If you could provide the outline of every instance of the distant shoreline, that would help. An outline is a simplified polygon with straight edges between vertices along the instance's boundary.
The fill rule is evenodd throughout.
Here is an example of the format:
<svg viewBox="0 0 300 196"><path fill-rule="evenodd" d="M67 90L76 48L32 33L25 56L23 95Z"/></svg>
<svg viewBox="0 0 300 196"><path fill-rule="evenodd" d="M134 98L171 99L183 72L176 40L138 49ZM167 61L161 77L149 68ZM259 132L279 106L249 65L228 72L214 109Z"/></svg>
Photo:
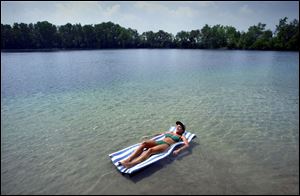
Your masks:
<svg viewBox="0 0 300 196"><path fill-rule="evenodd" d="M176 35L160 30L158 32L148 31L141 34L134 29L126 28L112 22L103 22L99 24L91 25L72 24L68 23L62 26L57 26L52 24L47 21L38 22L35 24L16 23L12 26L5 24L1 24L1 50L18 51L46 51L69 50L112 49L155 48L165 49L169 48L174 49L235 49L250 50L273 51L299 51L299 22L296 18L288 24L286 16L279 21L274 32L265 28L267 24L258 23L258 25L250 26L246 32L238 30L232 26L215 25L211 26L207 24L200 29L188 31L179 31Z"/></svg>
<svg viewBox="0 0 300 196"><path fill-rule="evenodd" d="M300 52L297 50L267 50L241 49L232 49L222 48L212 49L208 48L204 49L194 48L54 48L50 49L1 49L1 52L44 52L50 52L69 51L79 51L98 50L122 50L141 49L153 49L166 50L170 49L189 50L212 50L221 51L219 50L225 51L223 50L232 51L269 51L288 52Z"/></svg>

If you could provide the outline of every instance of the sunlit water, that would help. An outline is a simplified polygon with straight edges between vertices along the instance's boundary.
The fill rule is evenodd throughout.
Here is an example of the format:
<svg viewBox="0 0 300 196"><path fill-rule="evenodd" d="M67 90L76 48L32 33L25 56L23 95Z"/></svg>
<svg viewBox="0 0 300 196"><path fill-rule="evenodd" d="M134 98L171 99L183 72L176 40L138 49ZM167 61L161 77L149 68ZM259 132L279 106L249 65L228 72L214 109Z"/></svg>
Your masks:
<svg viewBox="0 0 300 196"><path fill-rule="evenodd" d="M1 53L1 194L299 194L299 53L294 52L228 51L216 50L95 50L89 51L38 52L26 53ZM189 130L198 136L191 142L191 147L176 158L172 155L150 166L130 177L119 173L109 159L108 154L142 141L140 137L166 131L177 120L183 121Z"/></svg>

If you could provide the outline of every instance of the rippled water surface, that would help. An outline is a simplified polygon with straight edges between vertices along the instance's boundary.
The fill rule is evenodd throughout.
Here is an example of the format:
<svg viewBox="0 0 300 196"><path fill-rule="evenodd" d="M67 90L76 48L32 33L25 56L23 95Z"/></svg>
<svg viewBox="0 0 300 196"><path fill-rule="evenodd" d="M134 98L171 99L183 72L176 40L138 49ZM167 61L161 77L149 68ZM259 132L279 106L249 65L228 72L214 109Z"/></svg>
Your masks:
<svg viewBox="0 0 300 196"><path fill-rule="evenodd" d="M299 194L299 53L293 52L230 51L216 50L142 50L110 50L10 53L1 53L1 194ZM183 121L189 130L197 135L188 149L176 158L172 155L148 167L132 176L122 175L115 169L107 155L113 152L142 141L140 137L166 131L177 120Z"/></svg>

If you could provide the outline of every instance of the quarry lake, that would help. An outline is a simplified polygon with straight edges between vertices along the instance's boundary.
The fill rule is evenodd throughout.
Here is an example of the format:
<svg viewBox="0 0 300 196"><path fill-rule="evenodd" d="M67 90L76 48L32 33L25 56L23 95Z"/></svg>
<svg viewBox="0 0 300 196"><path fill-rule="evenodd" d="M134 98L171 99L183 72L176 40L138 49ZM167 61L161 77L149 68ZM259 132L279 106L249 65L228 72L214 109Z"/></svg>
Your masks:
<svg viewBox="0 0 300 196"><path fill-rule="evenodd" d="M299 52L220 50L147 49L126 49L124 50L99 50L36 52L1 52L1 194L230 194L299 194ZM191 142L190 148L178 156L171 155L153 164L131 176L121 174L112 163L108 154L142 141L143 136L167 131L178 120L184 122L187 130L198 135Z"/></svg>

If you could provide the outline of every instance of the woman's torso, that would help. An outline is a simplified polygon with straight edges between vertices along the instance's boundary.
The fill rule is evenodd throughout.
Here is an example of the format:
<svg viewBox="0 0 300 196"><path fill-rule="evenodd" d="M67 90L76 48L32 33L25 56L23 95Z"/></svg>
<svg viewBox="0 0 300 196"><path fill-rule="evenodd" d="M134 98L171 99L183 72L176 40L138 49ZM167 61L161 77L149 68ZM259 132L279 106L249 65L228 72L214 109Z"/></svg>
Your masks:
<svg viewBox="0 0 300 196"><path fill-rule="evenodd" d="M162 140L170 144L176 143L177 142L181 140L181 135L179 135L171 133L166 133L165 136L166 137Z"/></svg>

